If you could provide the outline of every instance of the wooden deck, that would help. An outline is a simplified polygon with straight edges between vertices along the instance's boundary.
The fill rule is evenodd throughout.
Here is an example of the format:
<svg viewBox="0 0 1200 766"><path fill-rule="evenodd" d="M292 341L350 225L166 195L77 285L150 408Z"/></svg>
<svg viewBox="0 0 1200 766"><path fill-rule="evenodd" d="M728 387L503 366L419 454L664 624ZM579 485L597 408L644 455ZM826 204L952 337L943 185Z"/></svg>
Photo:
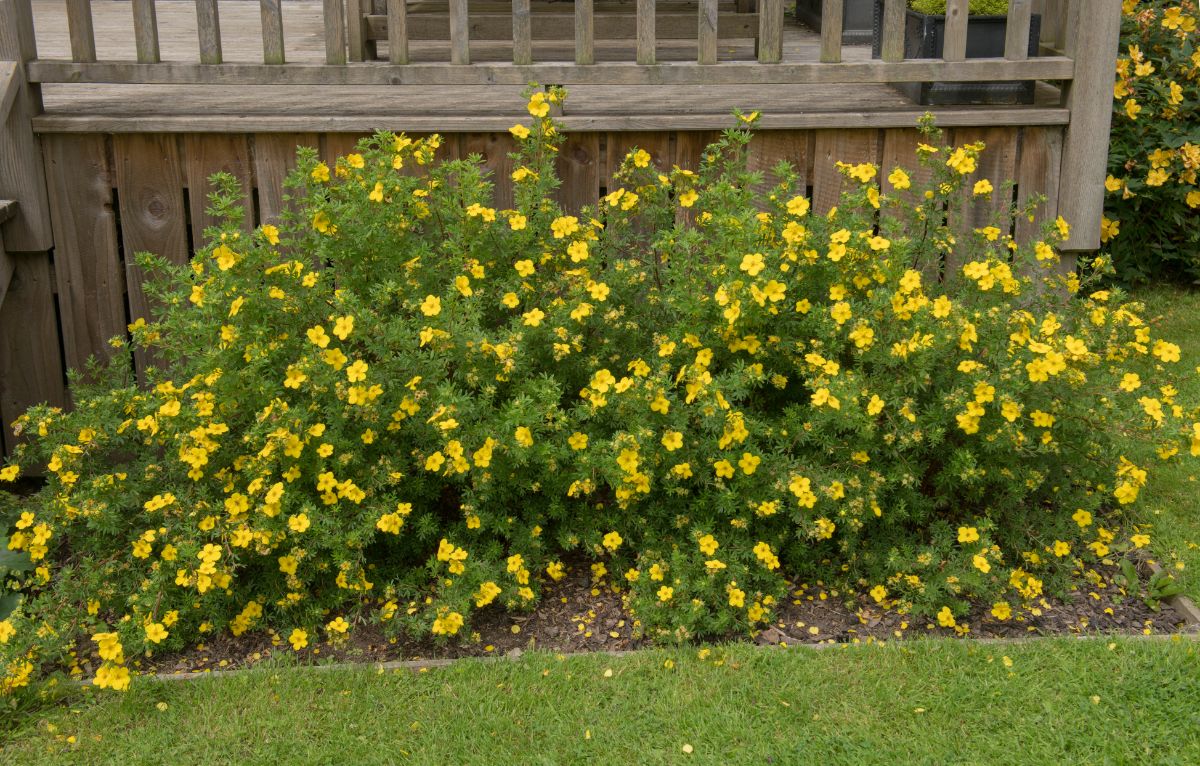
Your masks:
<svg viewBox="0 0 1200 766"><path fill-rule="evenodd" d="M49 83L43 86L45 112L33 121L38 132L227 132L362 131L381 127L412 131L501 131L524 116L519 85L249 86L233 88L217 85L114 85ZM572 85L562 120L570 130L704 130L728 126L734 107L764 112L763 128L911 127L928 107L920 107L887 85L866 83L851 86L811 84L681 86L677 85ZM942 125L1063 125L1070 119L1056 89L1042 85L1037 104L1023 108L961 107L933 109ZM225 62L262 63L259 3L243 0L220 1L222 40ZM284 4L285 54L288 62L321 64L325 56L321 2L295 0ZM161 55L165 62L198 62L196 6L189 0L158 0ZM133 60L136 56L129 0L97 0L93 5L97 57L102 60ZM39 59L70 59L70 40L63 0L33 0ZM819 60L820 36L789 18L784 29L783 63L814 63ZM574 50L570 41L534 40L534 58L540 62L571 62ZM511 59L511 42L471 40L471 60L501 62ZM447 62L449 41L411 41L410 54L414 63ZM693 40L659 40L658 57L662 62L695 60L697 45ZM596 40L597 61L633 61L635 41ZM720 41L717 57L723 61L754 60L753 40ZM868 46L845 47L844 61L869 61ZM570 13L571 3L554 3L545 8Z"/></svg>

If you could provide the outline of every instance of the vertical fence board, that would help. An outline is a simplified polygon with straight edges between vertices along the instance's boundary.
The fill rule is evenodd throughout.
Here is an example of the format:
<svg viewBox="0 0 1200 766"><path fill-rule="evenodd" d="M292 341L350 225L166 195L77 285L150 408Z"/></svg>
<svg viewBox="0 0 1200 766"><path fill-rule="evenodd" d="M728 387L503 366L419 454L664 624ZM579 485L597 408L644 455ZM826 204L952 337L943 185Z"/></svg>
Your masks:
<svg viewBox="0 0 1200 766"><path fill-rule="evenodd" d="M568 214L576 214L585 205L594 205L598 198L600 186L600 153L599 132L573 132L566 135L566 140L556 159L556 169L562 183L556 194L559 204Z"/></svg>
<svg viewBox="0 0 1200 766"><path fill-rule="evenodd" d="M763 197L778 183L772 171L780 161L788 161L799 175L797 193L805 196L808 183L809 147L810 130L767 130L756 133L749 147L748 166L749 170L763 173L763 180L754 186L754 191Z"/></svg>
<svg viewBox="0 0 1200 766"><path fill-rule="evenodd" d="M813 209L815 214L823 215L838 204L845 180L836 167L838 161L849 163L878 162L878 131L870 129L850 130L816 130L814 171L812 180L813 190Z"/></svg>
<svg viewBox="0 0 1200 766"><path fill-rule="evenodd" d="M884 0L882 23L882 40L881 59L886 62L897 62L904 60L904 29L906 22L906 0Z"/></svg>
<svg viewBox="0 0 1200 766"><path fill-rule="evenodd" d="M515 140L508 132L494 132L490 133L470 133L462 135L461 144L462 155L478 154L483 157L484 165L491 174L494 187L494 206L500 209L512 209L514 196L511 176L514 166L507 154L516 150Z"/></svg>
<svg viewBox="0 0 1200 766"><path fill-rule="evenodd" d="M121 264L112 192L113 180L108 160L106 135L63 135L46 136L43 145L55 240L55 271L66 361L69 368L82 369L91 355L103 360L110 358L109 338L127 335L124 270Z"/></svg>
<svg viewBox="0 0 1200 766"><path fill-rule="evenodd" d="M758 0L759 34L757 41L759 63L778 63L782 61L782 46L784 13L783 0Z"/></svg>
<svg viewBox="0 0 1200 766"><path fill-rule="evenodd" d="M514 44L513 51L513 63L519 65L528 65L533 63L532 48L532 30L530 12L530 0L513 0L512 6L513 40Z"/></svg>
<svg viewBox="0 0 1200 766"><path fill-rule="evenodd" d="M254 138L254 169L258 194L260 224L277 224L285 206L283 198L283 182L295 166L297 146L319 147L319 135L314 133L283 133L279 134L257 134Z"/></svg>
<svg viewBox="0 0 1200 766"><path fill-rule="evenodd" d="M94 36L91 0L66 0L66 8L72 60L76 62L87 63L96 62L95 34Z"/></svg>
<svg viewBox="0 0 1200 766"><path fill-rule="evenodd" d="M449 0L451 64L465 65L470 63L469 26L468 0Z"/></svg>
<svg viewBox="0 0 1200 766"><path fill-rule="evenodd" d="M364 0L346 0L346 15L348 52L350 61L360 62L370 59L368 48L369 44L366 33L365 22Z"/></svg>
<svg viewBox="0 0 1200 766"><path fill-rule="evenodd" d="M130 318L152 320L155 310L144 290L147 273L137 265L136 255L144 251L159 256L176 265L185 265L189 258L187 229L183 193L185 182L176 136L160 134L116 134L112 136L115 183L118 193L121 233ZM139 380L144 381L146 368L157 361L139 350L133 357Z"/></svg>
<svg viewBox="0 0 1200 766"><path fill-rule="evenodd" d="M264 63L271 64L281 64L285 63L284 33L282 11L282 0L260 0L260 11L262 27L262 36Z"/></svg>
<svg viewBox="0 0 1200 766"><path fill-rule="evenodd" d="M606 149L606 170L604 175L605 185L611 193L616 187L612 178L619 168L627 153L634 147L642 149L651 154L651 163L661 169L669 166L671 161L670 152L670 134L665 131L655 132L646 131L642 132L611 132L607 134Z"/></svg>
<svg viewBox="0 0 1200 766"><path fill-rule="evenodd" d="M132 0L132 7L136 50L138 63L157 63L161 60L155 0Z"/></svg>
<svg viewBox="0 0 1200 766"><path fill-rule="evenodd" d="M880 164L880 176L881 192L898 197L906 206L922 204L921 189L932 181L932 168L920 165L916 152L918 144L925 141L924 136L915 128L885 129ZM893 239L905 236L916 236L918 232L909 231L905 221L908 216L907 211L891 209L885 206L880 212L879 220L880 232L883 236ZM941 273L940 257L935 263L924 262L911 264L921 272L927 284L934 284L939 281ZM887 178L898 167L903 169L910 178L912 188L898 192ZM927 223L931 226L941 224L939 220Z"/></svg>
<svg viewBox="0 0 1200 766"><path fill-rule="evenodd" d="M387 14L389 50L389 61L393 64L407 64L409 60L406 0L387 0ZM528 0L523 1L528 4Z"/></svg>
<svg viewBox="0 0 1200 766"><path fill-rule="evenodd" d="M197 25L201 63L208 64L221 64L223 59L218 7L217 0L196 0Z"/></svg>
<svg viewBox="0 0 1200 766"><path fill-rule="evenodd" d="M1004 194L1001 187L1004 182L1016 178L1018 140L1016 128L1005 127L1000 128L962 128L954 129L952 139L955 146L982 141L986 146L978 161L976 172L966 177L959 209L953 201L948 216L948 226L963 239L977 236L974 230L990 225L997 214L1008 210L1012 196ZM958 272L962 265L960 250L946 254L945 266L947 275ZM974 183L981 180L989 180L995 189L989 198L973 196ZM1009 224L1003 219L996 222L1002 236L1011 233Z"/></svg>
<svg viewBox="0 0 1200 766"><path fill-rule="evenodd" d="M204 230L219 222L207 212L209 205L208 196L213 190L209 182L209 176L217 172L229 172L238 179L244 193L243 202L246 212L246 227L251 226L253 218L250 194L253 187L252 167L247 137L243 134L186 134L183 139L183 158L185 179L188 186L191 228L193 247L198 251L206 245Z"/></svg>
<svg viewBox="0 0 1200 766"><path fill-rule="evenodd" d="M1032 19L1032 0L1010 0L1006 29L1005 58L1012 60L1023 60L1028 58L1029 46L1029 36Z"/></svg>
<svg viewBox="0 0 1200 766"><path fill-rule="evenodd" d="M698 21L698 46L697 61L702 64L713 64L717 62L718 37L718 0L699 0Z"/></svg>
<svg viewBox="0 0 1200 766"><path fill-rule="evenodd" d="M28 407L45 402L65 409L69 404L60 349L49 256L45 254L28 254L16 258L16 268L6 299L0 307L0 327L9 332L19 328L20 343L9 337L0 343L0 419L3 425L4 441L10 453L17 442L10 426Z"/></svg>
<svg viewBox="0 0 1200 766"><path fill-rule="evenodd" d="M824 63L839 63L842 59L842 42L844 23L844 0L823 0L821 23L821 38L820 61Z"/></svg>
<svg viewBox="0 0 1200 766"><path fill-rule="evenodd" d="M1063 130L1056 127L1025 127L1022 132L1021 150L1017 173L1018 206L1022 206L1034 195L1043 195L1047 198L1034 212L1033 220L1023 217L1017 218L1015 236L1019 244L1026 245L1040 238L1042 225L1058 216L1059 175L1062 158Z"/></svg>
<svg viewBox="0 0 1200 766"><path fill-rule="evenodd" d="M5 224L5 247L10 252L41 252L54 247L39 137L32 131L30 120L42 110L40 87L27 83L22 69L17 69L17 91L7 118L0 114L0 198L16 200L20 205L16 217ZM30 3L0 1L0 60L22 62L38 58Z"/></svg>
<svg viewBox="0 0 1200 766"><path fill-rule="evenodd" d="M580 64L595 64L594 43L593 0L575 0L575 63Z"/></svg>
<svg viewBox="0 0 1200 766"><path fill-rule="evenodd" d="M654 64L656 60L656 7L655 0L637 0L636 13L636 60L638 64Z"/></svg>
<svg viewBox="0 0 1200 766"><path fill-rule="evenodd" d="M346 24L344 13L343 0L323 0L324 37L326 54L326 63L333 65L345 64L347 59Z"/></svg>
<svg viewBox="0 0 1200 766"><path fill-rule="evenodd" d="M944 49L943 58L948 61L964 61L966 57L968 14L968 0L948 0L946 5Z"/></svg>

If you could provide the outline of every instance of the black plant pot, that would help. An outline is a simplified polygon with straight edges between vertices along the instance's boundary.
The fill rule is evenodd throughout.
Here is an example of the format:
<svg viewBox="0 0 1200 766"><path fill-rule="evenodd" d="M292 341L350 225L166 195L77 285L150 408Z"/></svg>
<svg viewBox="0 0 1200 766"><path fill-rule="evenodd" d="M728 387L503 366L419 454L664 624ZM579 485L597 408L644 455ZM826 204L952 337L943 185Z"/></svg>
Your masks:
<svg viewBox="0 0 1200 766"><path fill-rule="evenodd" d="M991 82L949 82L897 83L894 87L921 105L955 105L984 104L997 105L1030 104L1034 103L1035 81L995 81ZM941 58L944 50L945 16L926 14L907 10L904 39L906 59ZM970 16L968 21L966 58L996 58L1004 56L1007 30L1007 16ZM873 57L881 58L883 0L874 0L873 31ZM1028 54L1032 57L1039 53L1041 15L1034 14L1031 21Z"/></svg>
<svg viewBox="0 0 1200 766"><path fill-rule="evenodd" d="M845 0L843 14L843 30L842 43L848 45L862 45L871 44L873 39L873 11L875 0ZM795 18L819 33L821 27L823 12L823 0L796 0Z"/></svg>

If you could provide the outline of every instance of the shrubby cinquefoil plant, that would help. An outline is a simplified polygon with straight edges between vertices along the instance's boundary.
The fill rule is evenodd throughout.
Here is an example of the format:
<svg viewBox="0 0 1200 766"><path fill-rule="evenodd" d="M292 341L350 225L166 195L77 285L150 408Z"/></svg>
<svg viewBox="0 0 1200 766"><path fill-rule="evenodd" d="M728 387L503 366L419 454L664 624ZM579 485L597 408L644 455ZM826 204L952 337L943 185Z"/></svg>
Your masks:
<svg viewBox="0 0 1200 766"><path fill-rule="evenodd" d="M623 590L642 630L657 638L744 631L764 623L793 576L841 583L888 608L925 613L962 630L968 600L984 601L1004 620L1097 561L1148 539L1117 534L1112 509L1135 502L1150 470L1126 457L1131 439L1151 440L1164 460L1200 452L1200 427L1169 381L1180 348L1154 335L1121 294L1088 288L1101 258L1063 275L1054 246L1068 231L1062 220L1026 247L1007 237L1014 211L975 231L954 224L968 198L1007 193L1000 179L974 180L981 145L941 148L931 127L917 157L934 180L924 189L905 169L844 164L847 192L836 210L814 217L791 168L779 166L774 190L759 198L745 161L755 115L745 115L705 152L698 171L658 169L642 149L624 158L616 186L594 209L567 215L553 202L555 153L562 139L548 110L562 91L531 91L531 126L513 126L515 209L497 210L478 159L435 163L438 141L379 133L330 167L302 149L283 223L246 232L230 179L213 198L224 222L189 268L147 263L169 278L153 290L162 312L132 328L133 345L159 360L144 388L125 380L121 363L76 388L74 411L35 407L16 423L26 440L0 478L48 465L46 488L24 504L9 503L8 548L30 557L33 569L15 578L25 600L0 626L0 677L7 692L58 666L118 690L129 683L131 657L183 647L218 632L269 631L298 650L369 623L457 641L477 610L532 608L543 588L573 567Z"/></svg>

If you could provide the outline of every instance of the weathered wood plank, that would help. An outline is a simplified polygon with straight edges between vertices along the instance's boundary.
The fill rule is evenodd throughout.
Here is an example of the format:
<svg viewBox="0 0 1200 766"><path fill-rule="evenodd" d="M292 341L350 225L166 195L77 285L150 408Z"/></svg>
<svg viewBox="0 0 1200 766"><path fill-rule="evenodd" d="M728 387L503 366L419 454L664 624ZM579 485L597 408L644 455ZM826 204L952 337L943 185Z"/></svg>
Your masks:
<svg viewBox="0 0 1200 766"><path fill-rule="evenodd" d="M758 51L758 60L760 64L781 62L783 53L783 27L784 13L783 0L757 0L759 12L759 30L757 43Z"/></svg>
<svg viewBox="0 0 1200 766"><path fill-rule="evenodd" d="M189 259L187 221L183 192L185 181L176 136L157 134L125 134L112 136L113 159L121 225L121 236L130 319L152 320L156 311L143 288L148 275L137 263L136 254L147 252L159 256L176 265L185 265ZM133 357L139 380L144 380L146 368L157 363L152 356L138 350Z"/></svg>
<svg viewBox="0 0 1200 766"><path fill-rule="evenodd" d="M283 182L295 166L297 146L319 148L320 138L317 133L284 133L280 134L258 134L254 136L254 168L258 194L259 224L277 224L285 206Z"/></svg>
<svg viewBox="0 0 1200 766"><path fill-rule="evenodd" d="M476 153L482 156L485 168L490 172L494 186L494 206L500 209L509 209L513 207L513 194L511 174L515 168L507 154L516 150L516 144L511 134L506 132L472 133L461 136L461 151L464 157Z"/></svg>
<svg viewBox="0 0 1200 766"><path fill-rule="evenodd" d="M1075 62L1068 57L1051 56L1018 61L999 59L969 59L958 63L937 60L859 61L838 63L782 63L768 68L753 62L726 62L703 66L690 62L672 62L653 66L615 61L601 67L546 63L523 66L481 63L468 67L432 63L395 66L375 63L333 67L315 64L297 63L282 67L254 64L227 64L209 67L183 63L144 64L105 62L90 64L45 60L29 62L28 70L32 82L108 83L310 85L426 85L477 84L522 85L532 81L572 84L665 85L686 84L843 84L909 82L930 80L968 82L999 80L1070 80L1075 74Z"/></svg>
<svg viewBox="0 0 1200 766"><path fill-rule="evenodd" d="M68 367L81 371L91 356L104 361L111 357L110 338L127 334L124 269L121 262L112 192L113 180L108 158L107 139L104 135L64 136L48 138L43 144L55 239L54 262L64 350Z"/></svg>
<svg viewBox="0 0 1200 766"><path fill-rule="evenodd" d="M45 253L31 254L16 257L14 274L6 297L0 308L0 329L5 335L0 341L0 416L5 444L10 452L18 442L12 431L12 423L31 406L42 403L64 408L69 406L59 339L49 256ZM14 342L12 332L19 332L20 342Z"/></svg>
<svg viewBox="0 0 1200 766"><path fill-rule="evenodd" d="M1005 58L1012 60L1023 60L1028 58L1030 29L1032 21L1033 0L1010 0L1006 29Z"/></svg>
<svg viewBox="0 0 1200 766"><path fill-rule="evenodd" d="M1065 104L1073 114L1065 135L1060 183L1059 212L1073 228L1070 237L1063 245L1064 250L1094 250L1099 248L1112 112L1111 101L1115 78L1113 65L1118 50L1121 18L1121 0L1093 0L1084 12L1079 2L1072 4L1073 15L1068 27L1067 54L1075 57L1077 69L1076 78L1068 87Z"/></svg>
<svg viewBox="0 0 1200 766"><path fill-rule="evenodd" d="M964 61L966 57L968 14L968 0L947 0L945 20L945 32L943 58L947 61Z"/></svg>
<svg viewBox="0 0 1200 766"><path fill-rule="evenodd" d="M613 180L627 154L635 147L647 151L651 156L651 163L660 168L669 167L671 161L670 148L670 134L664 130L660 132L631 132L609 133L606 140L606 168L603 178L603 184L610 192L621 185Z"/></svg>
<svg viewBox="0 0 1200 766"><path fill-rule="evenodd" d="M217 219L207 212L209 205L208 196L213 191L208 178L216 172L228 172L239 180L244 194L242 204L247 212L245 228L252 226L252 207L250 195L253 187L253 170L247 138L245 134L185 134L183 138L183 162L188 194L190 221L193 247L198 250L206 245L205 229L218 223Z"/></svg>
<svg viewBox="0 0 1200 766"><path fill-rule="evenodd" d="M409 63L409 44L407 20L407 0L387 0L387 30L389 49L389 62L394 65L400 65ZM527 6L529 0L514 0L514 7L523 1ZM533 63L531 61L521 63Z"/></svg>
<svg viewBox="0 0 1200 766"><path fill-rule="evenodd" d="M3 236L3 229L0 228L0 307L2 307L15 270L15 259L7 253L4 247ZM18 203L11 200L0 200L0 226L5 222L16 215Z"/></svg>
<svg viewBox="0 0 1200 766"><path fill-rule="evenodd" d="M594 39L593 4L592 0L575 0L575 28L574 32L575 42L575 63L580 65L595 64Z"/></svg>
<svg viewBox="0 0 1200 766"><path fill-rule="evenodd" d="M718 0L700 0L698 11L698 44L697 61L701 64L713 64L717 63L718 34Z"/></svg>
<svg viewBox="0 0 1200 766"><path fill-rule="evenodd" d="M324 115L148 115L129 117L117 115L80 116L68 115L44 115L34 119L33 124L38 133L129 132L222 133L231 132L340 132L373 130L382 123L379 114L358 114ZM1065 125L1069 120L1069 111L1059 108L1042 108L983 114L976 110L949 109L860 112L823 111L817 112L769 113L761 116L759 124L760 129L873 128L901 128L913 125L927 111L933 113L942 127L979 125L982 121L992 125ZM705 113L637 114L570 112L558 119L568 131L677 130L704 130L730 127L729 113L722 111ZM490 114L441 114L421 116L410 113L386 116L386 123L391 129L415 132L454 131L468 132L506 130L522 114L497 111Z"/></svg>
<svg viewBox="0 0 1200 766"><path fill-rule="evenodd" d="M11 81L5 89L16 88L6 115L0 115L0 198L12 199L20 204L19 215L5 226L5 241L8 252L45 252L54 246L39 139L31 128L31 120L42 111L40 87L28 83L22 66L13 69L15 87ZM37 49L29 3L0 0L0 61L27 62L37 58Z"/></svg>
<svg viewBox="0 0 1200 766"><path fill-rule="evenodd" d="M636 33L637 41L636 60L638 64L643 65L655 64L656 59L656 17L655 0L637 0L636 23Z"/></svg>
<svg viewBox="0 0 1200 766"><path fill-rule="evenodd" d="M965 178L964 197L966 217L959 228L962 233L969 234L973 230L992 224L994 218L1008 210L1012 202L1011 195L1005 196L1002 187L1003 183L1016 177L1019 131L1015 128L959 128L954 130L952 138L954 145L959 146L971 143L983 143L986 147L979 158L976 172ZM975 182L988 180L995 190L989 195L974 196L973 189ZM998 220L994 222L1004 235L1011 233L1008 221Z"/></svg>
<svg viewBox="0 0 1200 766"><path fill-rule="evenodd" d="M342 0L323 0L324 35L326 56L326 64L333 65L341 65L347 62L346 24Z"/></svg>
<svg viewBox="0 0 1200 766"><path fill-rule="evenodd" d="M260 0L262 28L263 57L266 64L285 64L284 32L282 10L282 0Z"/></svg>
<svg viewBox="0 0 1200 766"><path fill-rule="evenodd" d="M451 64L458 65L470 64L470 38L468 8L467 0L449 0L450 18L450 30Z"/></svg>
<svg viewBox="0 0 1200 766"><path fill-rule="evenodd" d="M842 59L842 42L844 22L844 0L823 0L821 23L821 38L820 61L824 63L839 63Z"/></svg>
<svg viewBox="0 0 1200 766"><path fill-rule="evenodd" d="M196 0L197 29L199 44L201 64L212 65L221 64L223 60L219 12L217 0Z"/></svg>
<svg viewBox="0 0 1200 766"><path fill-rule="evenodd" d="M91 0L66 0L66 9L72 56L73 60L79 62L96 62L96 55L95 36L93 26Z"/></svg>
<svg viewBox="0 0 1200 766"><path fill-rule="evenodd" d="M369 43L366 28L366 10L364 6L364 0L345 0L346 6L346 15L348 54L349 61L360 62L369 60L374 57L369 55L368 48Z"/></svg>
<svg viewBox="0 0 1200 766"><path fill-rule="evenodd" d="M874 130L820 130L816 132L813 177L813 212L822 216L839 203L841 193L845 187L846 181L836 167L838 161L849 163L879 163L878 132Z"/></svg>
<svg viewBox="0 0 1200 766"><path fill-rule="evenodd" d="M919 131L913 128L885 129L880 164L880 183L882 193L898 197L905 205L915 205L922 202L920 194L922 188L932 181L932 168L920 165L917 155L917 146L926 140ZM913 234L907 230L906 212L884 207L881 211L879 226L882 235L892 239ZM888 178L896 168L902 169L909 176L912 188L898 192ZM938 264L915 264L922 272L928 282L936 282L940 277L940 259Z"/></svg>
<svg viewBox="0 0 1200 766"><path fill-rule="evenodd" d="M132 0L132 5L135 41L138 63L158 63L161 59L158 25L155 0Z"/></svg>
<svg viewBox="0 0 1200 766"><path fill-rule="evenodd" d="M530 7L530 0L513 0L512 22L513 56L512 60L514 65L529 65L533 63L532 46L532 23Z"/></svg>
<svg viewBox="0 0 1200 766"><path fill-rule="evenodd" d="M882 38L881 59L888 64L893 64L904 61L904 32L906 12L906 0L884 0L884 5L882 21Z"/></svg>
<svg viewBox="0 0 1200 766"><path fill-rule="evenodd" d="M1035 195L1045 196L1045 201L1036 208L1032 217L1017 217L1014 236L1019 244L1027 245L1041 237L1041 227L1047 222L1055 220L1058 215L1059 177L1062 162L1063 130L1059 128L1025 127L1022 131L1021 149L1017 172L1017 204L1022 207Z"/></svg>
<svg viewBox="0 0 1200 766"><path fill-rule="evenodd" d="M529 18L531 39L541 41L570 41L575 39L576 21L574 15L532 13ZM635 15L614 13L595 13L593 1L593 40L633 40L637 33L637 19ZM509 14L471 13L468 18L470 40L500 42L515 39L509 30ZM697 36L697 13L662 13L655 15L655 40L695 40ZM449 41L450 19L446 14L414 14L409 21L410 39L414 41ZM716 13L714 17L718 36L723 39L751 39L757 36L758 14ZM367 16L367 34L369 39L380 40L387 38L386 19L381 16ZM582 6L576 5L576 16ZM709 0L700 0L701 5Z"/></svg>
<svg viewBox="0 0 1200 766"><path fill-rule="evenodd" d="M555 195L561 207L569 214L576 214L584 205L594 205L599 198L600 182L600 134L596 132L569 132L556 160L556 170L562 183Z"/></svg>
<svg viewBox="0 0 1200 766"><path fill-rule="evenodd" d="M752 188L757 194L765 197L778 182L773 173L774 169L780 161L786 161L791 164L798 175L798 193L804 196L809 182L808 173L811 130L763 130L755 134L749 147L748 166L750 171L763 173L763 180Z"/></svg>
<svg viewBox="0 0 1200 766"><path fill-rule="evenodd" d="M18 69L17 61L0 61L0 124L5 123L24 82L23 72Z"/></svg>

